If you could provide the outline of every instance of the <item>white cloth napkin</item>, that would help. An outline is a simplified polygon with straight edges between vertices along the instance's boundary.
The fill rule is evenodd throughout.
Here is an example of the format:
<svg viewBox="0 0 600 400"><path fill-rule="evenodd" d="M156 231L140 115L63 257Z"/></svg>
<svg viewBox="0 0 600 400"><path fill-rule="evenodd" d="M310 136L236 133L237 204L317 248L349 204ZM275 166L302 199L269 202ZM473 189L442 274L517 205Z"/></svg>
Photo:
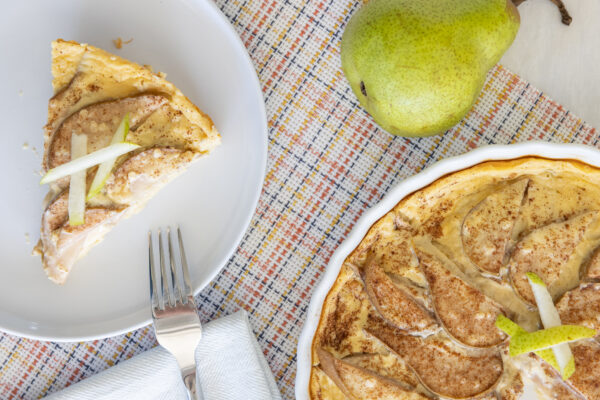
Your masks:
<svg viewBox="0 0 600 400"><path fill-rule="evenodd" d="M202 400L254 400L281 400L280 394L268 365L257 343L245 311L241 311L211 322L203 326L203 336L196 351L197 373L198 383ZM177 400L188 399L176 361L166 350L159 346L69 387L47 398L53 400L111 400L115 399L148 400Z"/></svg>

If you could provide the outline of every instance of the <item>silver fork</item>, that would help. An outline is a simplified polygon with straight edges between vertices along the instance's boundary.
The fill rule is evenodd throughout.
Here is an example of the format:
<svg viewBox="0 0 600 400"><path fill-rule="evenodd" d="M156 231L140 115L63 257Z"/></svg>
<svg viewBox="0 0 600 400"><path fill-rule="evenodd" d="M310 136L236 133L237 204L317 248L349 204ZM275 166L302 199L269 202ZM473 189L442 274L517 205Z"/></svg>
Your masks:
<svg viewBox="0 0 600 400"><path fill-rule="evenodd" d="M177 238L180 256L180 262L183 275L183 283L176 264L174 249L172 244L170 228L166 231L170 266L170 274L167 270L163 247L163 235L158 230L158 237L160 276L158 280L155 274L155 262L153 252L153 236L151 231L148 232L149 250L149 266L151 306L155 332L158 343L172 354L176 359L180 369L184 383L188 391L188 399L195 400L199 398L196 386L196 370L194 354L202 334L202 329L193 295L187 263L180 229L177 227ZM160 291L156 284L160 284Z"/></svg>

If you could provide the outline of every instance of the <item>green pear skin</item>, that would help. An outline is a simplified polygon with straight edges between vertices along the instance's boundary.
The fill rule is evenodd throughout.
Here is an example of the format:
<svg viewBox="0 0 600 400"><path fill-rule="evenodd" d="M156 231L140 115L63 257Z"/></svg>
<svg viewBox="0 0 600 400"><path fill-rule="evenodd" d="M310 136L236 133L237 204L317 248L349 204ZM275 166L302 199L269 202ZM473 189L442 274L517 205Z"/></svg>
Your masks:
<svg viewBox="0 0 600 400"><path fill-rule="evenodd" d="M519 14L511 0L370 0L353 15L344 32L341 45L342 68L354 92L361 104L381 127L391 134L412 137L420 137L443 133L461 120L474 104L486 78L486 74L498 61L515 38L520 24Z"/></svg>

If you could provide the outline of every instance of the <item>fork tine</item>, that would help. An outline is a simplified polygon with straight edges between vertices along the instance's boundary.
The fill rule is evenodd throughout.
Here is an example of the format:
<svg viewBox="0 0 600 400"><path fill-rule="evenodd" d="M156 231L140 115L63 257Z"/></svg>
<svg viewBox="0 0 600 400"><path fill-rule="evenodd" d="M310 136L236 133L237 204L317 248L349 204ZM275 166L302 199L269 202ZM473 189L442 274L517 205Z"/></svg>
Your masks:
<svg viewBox="0 0 600 400"><path fill-rule="evenodd" d="M163 308L164 310L165 300L169 303L172 307L175 304L172 300L172 294L170 288L169 282L167 276L167 272L165 262L163 244L162 233L159 229L158 233L159 241L159 251L160 263L162 287L163 301Z"/></svg>
<svg viewBox="0 0 600 400"><path fill-rule="evenodd" d="M179 301L183 304L183 292L181 288L178 270L175 260L171 237L171 230L169 226L167 229L167 237L169 253L170 265L171 272L172 286L174 294L175 302Z"/></svg>
<svg viewBox="0 0 600 400"><path fill-rule="evenodd" d="M157 295L158 299L162 299L162 293L157 290L157 285L155 273L155 265L153 253L153 245L152 232L148 231L149 255L149 267L150 287L150 291L152 307L155 308L157 305Z"/></svg>
<svg viewBox="0 0 600 400"><path fill-rule="evenodd" d="M178 240L182 267L184 280L185 292L186 302L188 297L193 295L190 276L189 274L189 270L185 253L184 248L181 232L178 225L177 230Z"/></svg>

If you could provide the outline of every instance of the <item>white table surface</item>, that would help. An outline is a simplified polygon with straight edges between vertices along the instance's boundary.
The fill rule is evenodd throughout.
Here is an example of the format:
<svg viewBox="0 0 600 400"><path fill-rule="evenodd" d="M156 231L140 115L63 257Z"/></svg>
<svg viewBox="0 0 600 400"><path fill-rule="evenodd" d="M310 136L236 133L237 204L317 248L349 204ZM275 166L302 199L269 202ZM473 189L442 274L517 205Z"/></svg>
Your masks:
<svg viewBox="0 0 600 400"><path fill-rule="evenodd" d="M563 0L573 19L570 27L561 24L559 10L548 0L528 0L519 6L521 18L521 27L514 43L501 60L500 63L519 75L570 111L596 128L600 128L600 0Z"/></svg>

